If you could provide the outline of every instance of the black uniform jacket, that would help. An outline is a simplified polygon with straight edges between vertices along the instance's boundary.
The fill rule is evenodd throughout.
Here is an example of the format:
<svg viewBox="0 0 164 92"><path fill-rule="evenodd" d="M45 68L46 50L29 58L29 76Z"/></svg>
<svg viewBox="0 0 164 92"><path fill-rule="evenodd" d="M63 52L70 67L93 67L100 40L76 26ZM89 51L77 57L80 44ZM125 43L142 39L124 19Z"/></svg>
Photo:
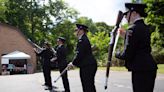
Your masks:
<svg viewBox="0 0 164 92"><path fill-rule="evenodd" d="M42 60L43 67L44 66L50 67L51 63L50 64L50 60L53 56L53 52L49 49L45 49L43 50L39 53L37 55L41 56Z"/></svg>
<svg viewBox="0 0 164 92"><path fill-rule="evenodd" d="M56 49L57 53L57 61L59 66L60 67L58 68L63 67L67 66L66 53L67 55L66 51L67 52L65 47L63 46L65 45L60 45L62 46L58 46Z"/></svg>
<svg viewBox="0 0 164 92"><path fill-rule="evenodd" d="M84 67L90 66L93 65L97 65L96 61L92 53L91 45L89 41L87 36L86 35L85 33L81 38L82 39L78 39L78 41L76 49L76 54L73 60L73 65L74 65L81 68Z"/></svg>
<svg viewBox="0 0 164 92"><path fill-rule="evenodd" d="M127 35L128 42L126 46L125 55L125 66L126 66L128 70L133 71L147 71L156 70L157 68L157 66L151 54L150 39L149 27L146 25L145 24L143 20L141 19L139 20L138 20L131 26L129 28L127 32L129 32L128 37Z"/></svg>

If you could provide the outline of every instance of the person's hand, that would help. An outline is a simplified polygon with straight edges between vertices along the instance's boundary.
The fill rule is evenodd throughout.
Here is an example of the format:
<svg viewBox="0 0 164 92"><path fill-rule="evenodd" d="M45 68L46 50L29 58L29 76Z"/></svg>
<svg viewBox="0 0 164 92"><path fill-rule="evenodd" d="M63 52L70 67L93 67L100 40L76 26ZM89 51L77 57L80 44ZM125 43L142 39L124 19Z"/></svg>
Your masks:
<svg viewBox="0 0 164 92"><path fill-rule="evenodd" d="M118 51L115 53L115 57L122 60L125 60L125 53L123 52Z"/></svg>
<svg viewBox="0 0 164 92"><path fill-rule="evenodd" d="M36 53L37 51L37 49L35 48L33 48Z"/></svg>
<svg viewBox="0 0 164 92"><path fill-rule="evenodd" d="M67 66L69 71L70 69L74 68L74 66L71 61Z"/></svg>
<svg viewBox="0 0 164 92"><path fill-rule="evenodd" d="M122 52L118 51L115 53L115 57L119 59L120 59L121 55L121 53Z"/></svg>
<svg viewBox="0 0 164 92"><path fill-rule="evenodd" d="M36 54L39 54L39 52L37 48L33 48Z"/></svg>
<svg viewBox="0 0 164 92"><path fill-rule="evenodd" d="M51 62L55 62L57 59L57 57L52 57L54 58L50 59Z"/></svg>
<svg viewBox="0 0 164 92"><path fill-rule="evenodd" d="M126 33L125 29L123 28L118 28L118 30L117 30L121 36L122 37L124 38Z"/></svg>

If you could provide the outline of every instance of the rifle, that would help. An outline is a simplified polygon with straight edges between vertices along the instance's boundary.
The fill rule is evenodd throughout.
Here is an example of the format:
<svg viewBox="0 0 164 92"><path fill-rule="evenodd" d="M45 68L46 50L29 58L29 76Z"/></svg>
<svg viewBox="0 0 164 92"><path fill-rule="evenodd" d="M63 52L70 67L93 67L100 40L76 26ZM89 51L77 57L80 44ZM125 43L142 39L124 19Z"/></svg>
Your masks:
<svg viewBox="0 0 164 92"><path fill-rule="evenodd" d="M42 48L33 42L29 39L27 40L35 47L39 49L39 51L42 51L44 49Z"/></svg>
<svg viewBox="0 0 164 92"><path fill-rule="evenodd" d="M39 50L40 53L43 49L44 51L44 48L42 48L33 42L29 39L27 40L35 47ZM56 53L57 53L54 48L50 47L52 48L50 48L53 53L54 57L49 61L54 62L57 58Z"/></svg>
<svg viewBox="0 0 164 92"><path fill-rule="evenodd" d="M55 84L66 72L66 71L70 70L69 69L68 65L60 74L54 81ZM96 48L96 46L94 45L91 47L92 49L93 52Z"/></svg>
<svg viewBox="0 0 164 92"><path fill-rule="evenodd" d="M55 84L66 72L66 71L70 70L69 69L68 65L60 74L54 81Z"/></svg>
<svg viewBox="0 0 164 92"><path fill-rule="evenodd" d="M113 51L116 37L117 33L117 31L122 20L124 15L123 12L119 11L117 18L116 24L114 28L111 33L110 32L111 37L108 49L108 59L106 71L106 75L105 86L104 86L106 90L108 85L108 80L110 68L112 59Z"/></svg>

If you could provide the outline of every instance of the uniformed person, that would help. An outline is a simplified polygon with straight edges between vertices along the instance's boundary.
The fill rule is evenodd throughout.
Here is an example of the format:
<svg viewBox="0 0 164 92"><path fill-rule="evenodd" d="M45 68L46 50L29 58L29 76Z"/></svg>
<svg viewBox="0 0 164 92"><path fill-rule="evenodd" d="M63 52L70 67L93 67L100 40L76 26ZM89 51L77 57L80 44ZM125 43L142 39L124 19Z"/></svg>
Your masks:
<svg viewBox="0 0 164 92"><path fill-rule="evenodd" d="M56 60L58 63L60 73L67 67L67 63L68 64L66 59L67 51L64 45L65 41L65 38L63 37L59 37L57 40L57 45L58 45L56 49L57 54L56 52L57 56L57 60ZM67 74L67 72L66 72L62 75L62 79L65 90L65 92L70 92L70 88L68 79Z"/></svg>
<svg viewBox="0 0 164 92"><path fill-rule="evenodd" d="M45 42L44 45L44 49L40 52L36 51L37 55L41 56L42 62L43 73L45 82L45 84L44 84L46 88L44 89L47 90L52 90L51 74L51 65L50 60L53 56L53 52L52 51L49 43L47 42Z"/></svg>
<svg viewBox="0 0 164 92"><path fill-rule="evenodd" d="M80 24L76 24L77 29L75 31L76 36L78 37L78 41L76 49L76 55L73 60L73 62L69 64L70 68L73 64L74 65L80 68L80 76L82 84L83 90L83 92L96 92L95 84L93 83L95 83L94 79L95 81L95 76L97 69L97 63L92 53L91 45L86 34L88 31L88 27L84 25Z"/></svg>
<svg viewBox="0 0 164 92"><path fill-rule="evenodd" d="M122 59L125 59L125 65L128 70L132 72L132 78L133 92L153 92L155 81L157 70L157 66L151 54L150 39L150 32L149 28L144 22L143 18L147 16L147 15L144 11L144 10L146 7L146 5L144 4L125 3L125 6L127 10L128 11L124 13L129 25L130 25L127 31L126 32L123 28L119 28L118 30L121 34L121 35L125 37L125 47L124 52L125 53L116 55L118 57ZM121 56L118 55L123 55Z"/></svg>

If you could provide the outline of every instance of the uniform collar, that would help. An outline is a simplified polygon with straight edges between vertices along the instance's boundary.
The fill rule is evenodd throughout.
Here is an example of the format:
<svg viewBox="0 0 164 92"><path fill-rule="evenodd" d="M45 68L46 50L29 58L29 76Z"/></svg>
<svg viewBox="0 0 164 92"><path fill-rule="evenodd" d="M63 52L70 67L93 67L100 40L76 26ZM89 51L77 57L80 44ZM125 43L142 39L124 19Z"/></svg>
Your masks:
<svg viewBox="0 0 164 92"><path fill-rule="evenodd" d="M60 47L64 44L60 44L60 45L57 46Z"/></svg>
<svg viewBox="0 0 164 92"><path fill-rule="evenodd" d="M81 39L84 34L84 33L77 38L80 39Z"/></svg>
<svg viewBox="0 0 164 92"><path fill-rule="evenodd" d="M143 18L136 18L133 23L133 24L138 21L141 20L143 20Z"/></svg>

